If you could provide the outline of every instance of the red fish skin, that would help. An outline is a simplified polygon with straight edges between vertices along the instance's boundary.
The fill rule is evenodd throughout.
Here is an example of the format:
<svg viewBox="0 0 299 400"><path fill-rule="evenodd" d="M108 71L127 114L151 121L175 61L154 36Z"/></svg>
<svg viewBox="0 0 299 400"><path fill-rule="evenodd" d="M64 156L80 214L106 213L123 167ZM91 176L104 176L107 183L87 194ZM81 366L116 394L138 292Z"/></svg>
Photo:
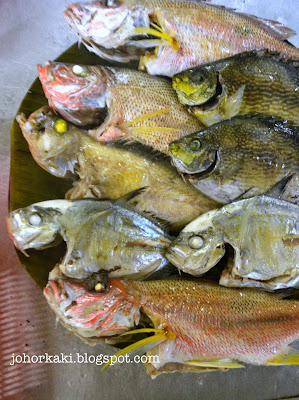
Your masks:
<svg viewBox="0 0 299 400"><path fill-rule="evenodd" d="M74 65L49 62L44 67L38 66L40 80L50 105L68 120L77 125L87 125L94 124L100 126L89 130L88 135L100 141L111 141L123 137L130 140L137 141L152 147L156 150L166 153L170 142L190 133L201 130L203 126L196 117L189 113L187 107L181 104L169 80L161 77L153 77L143 72L126 69L97 66L78 66L83 68L84 76L77 76L73 71Z"/></svg>
<svg viewBox="0 0 299 400"><path fill-rule="evenodd" d="M162 342L152 351L160 357L159 367L171 362L183 363L192 360L204 360L227 359L256 364L263 364L286 351L288 345L299 338L299 302L294 300L282 300L271 294L252 289L235 290L222 287L216 284L198 280L167 279L160 281L148 281L144 282L119 280L109 280L107 291L103 293L87 293L81 281L50 281L50 285L62 288L67 285L79 293L76 303L68 312L68 318L73 318L75 323L92 331L98 336L107 336L128 331L137 323L141 312L149 316L156 328L173 332L176 336L175 340ZM53 299L49 293L45 295L53 309ZM125 322L130 315L131 325Z"/></svg>

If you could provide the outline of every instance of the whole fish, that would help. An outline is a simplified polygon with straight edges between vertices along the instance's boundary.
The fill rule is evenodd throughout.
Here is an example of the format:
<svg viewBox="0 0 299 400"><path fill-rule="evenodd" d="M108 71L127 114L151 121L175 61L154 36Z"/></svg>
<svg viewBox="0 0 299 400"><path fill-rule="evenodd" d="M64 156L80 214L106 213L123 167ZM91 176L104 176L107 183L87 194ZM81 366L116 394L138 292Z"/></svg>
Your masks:
<svg viewBox="0 0 299 400"><path fill-rule="evenodd" d="M156 334L131 345L115 354L116 357L131 351L147 352L148 360L146 366L148 374L155 375L163 372L184 371L198 372L208 369L243 368L242 363L268 365L298 364L299 358L298 353L287 345L299 338L299 309L297 300L283 300L271 294L251 289L235 290L221 287L216 284L198 280L171 279L141 282L111 279L104 294L87 290L85 281L66 279L55 273L51 273L49 282L44 291L44 295L60 321L64 326L85 341L95 343L105 339L108 343L124 340L125 336L117 336L124 333L132 334L150 331ZM153 328L129 331L144 321L151 322Z"/></svg>
<svg viewBox="0 0 299 400"><path fill-rule="evenodd" d="M130 194L115 201L89 199L73 200L51 200L34 204L11 212L7 219L7 225L15 246L23 252L28 248L42 249L56 245L58 236L62 236L67 245L67 252L59 267L63 273L70 277L79 278L85 278L98 271L107 271L111 276L138 279L146 277L166 266L168 262L165 256L166 249L171 242L171 238L162 226L155 221L137 212L126 204L126 200L135 194Z"/></svg>
<svg viewBox="0 0 299 400"><path fill-rule="evenodd" d="M200 214L217 207L218 203L200 194L197 190L183 182L166 156L162 155L158 156L148 148L139 144L124 145L123 143L102 144L89 137L84 130L76 127L60 118L51 111L49 107L43 107L31 115L27 120L23 114L18 115L17 118L34 159L43 169L58 177L70 177L79 178L72 189L67 194L67 198L75 199L85 197L94 197L115 199L139 188L148 187L128 203L136 205L136 209L150 213L159 218L168 221L172 231L178 231Z"/></svg>
<svg viewBox="0 0 299 400"><path fill-rule="evenodd" d="M176 167L193 186L211 198L223 203L228 203L242 196L244 198L265 193L283 179L299 172L299 127L284 121L279 121L269 117L267 118L247 116L240 116L216 124L200 132L191 134L170 144L169 153Z"/></svg>
<svg viewBox="0 0 299 400"><path fill-rule="evenodd" d="M182 104L193 106L189 109L198 117L201 122L208 126L236 115L240 115L260 113L264 115L275 116L299 123L299 62L281 57L278 53L262 52L247 52L179 73L173 77L173 86Z"/></svg>
<svg viewBox="0 0 299 400"><path fill-rule="evenodd" d="M78 125L101 124L97 128L89 131L89 135L96 138L100 141L108 141L120 138L138 141L166 154L170 142L192 132L200 130L204 127L198 119L189 113L186 107L180 103L168 79L159 77L153 77L143 72L126 69L114 68L99 66L91 66L75 65L49 62L44 66L38 66L39 76L50 105L69 121Z"/></svg>
<svg viewBox="0 0 299 400"><path fill-rule="evenodd" d="M299 206L290 202L265 196L257 196L252 198L239 201L226 205L217 210L211 211L199 217L185 227L168 249L166 257L176 266L186 272L197 276L201 275L213 267L221 259L225 252L224 244L229 243L233 248L235 253L233 262L220 280L220 284L228 286L247 286L258 287L268 290L283 289L289 287L299 288L299 227L298 223L299 211Z"/></svg>
<svg viewBox="0 0 299 400"><path fill-rule="evenodd" d="M262 19L252 15L235 12L231 9L194 0L114 0L106 1L102 0L93 2L71 4L67 6L64 16L71 29L78 34L80 39L88 49L94 52L103 58L116 61L127 62L140 57L140 68L148 70L148 74L172 76L177 73L190 68L246 51L267 49L280 52L284 56L295 59L299 59L299 50L283 41L296 33L292 30L274 21Z"/></svg>

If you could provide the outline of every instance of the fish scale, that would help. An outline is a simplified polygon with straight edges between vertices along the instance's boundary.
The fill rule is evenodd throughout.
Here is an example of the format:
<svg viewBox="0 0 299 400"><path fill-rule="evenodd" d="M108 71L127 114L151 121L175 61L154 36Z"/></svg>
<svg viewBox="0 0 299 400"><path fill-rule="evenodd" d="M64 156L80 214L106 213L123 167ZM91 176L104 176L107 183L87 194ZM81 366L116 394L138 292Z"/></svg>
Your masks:
<svg viewBox="0 0 299 400"><path fill-rule="evenodd" d="M242 362L256 364L265 364L288 353L288 345L299 338L299 309L298 302L293 300L282 300L265 292L249 289L237 290L224 288L204 280L178 279L166 279L158 281L127 281L109 280L106 293L94 293L86 291L84 281L72 281L60 275L54 270L51 274L49 283L44 291L47 300L63 324L82 339L88 341L91 336L96 341L110 338L122 332L129 332L144 314L151 320L154 327L159 333L147 339L147 343L152 343L152 350L137 343L133 346L140 351L147 349L147 355L159 355L159 362L152 362L157 373L162 372L166 365L170 363L188 364L190 361L214 364L214 368L221 367L221 360L230 360L231 366L237 367L236 362ZM93 306L88 314L86 305L91 301ZM121 336L113 337L117 340L121 340ZM175 369L180 370L180 364ZM66 298L64 293L69 293Z"/></svg>
<svg viewBox="0 0 299 400"><path fill-rule="evenodd" d="M157 154L141 144L101 143L88 136L86 130L80 129L68 123L68 130L63 134L58 134L53 127L58 118L49 107L43 107L32 114L27 121L23 114L17 117L25 138L28 142L32 156L41 167L58 177L67 177L69 173L76 181L73 188L66 194L67 198L75 199L85 197L96 197L114 199L140 188L147 188L131 200L130 204L135 205L137 210L149 213L161 219L168 221L172 230L177 232L198 215L209 210L217 207L218 203L201 194L193 187L183 182L166 156ZM46 128L44 132L39 131L40 124Z"/></svg>
<svg viewBox="0 0 299 400"><path fill-rule="evenodd" d="M283 179L289 176L299 174L298 126L286 122L276 121L272 118L267 118L247 116L240 116L216 124L198 133L191 134L170 144L169 151L175 165L180 173L184 174L184 178L200 191L217 201L227 203L240 196L249 197L267 192ZM199 148L195 150L192 147L194 143L200 143ZM296 187L293 191L291 197L296 197ZM213 166L212 170L208 169Z"/></svg>
<svg viewBox="0 0 299 400"><path fill-rule="evenodd" d="M227 119L236 115L242 115L258 113L289 120L295 123L299 123L299 96L298 61L283 58L280 54L264 51L256 52L252 51L240 54L180 73L173 77L173 85L181 102L192 106L191 109L201 122L208 126L223 119ZM210 105L204 105L209 99ZM219 90L219 84L221 88L219 95ZM216 75L218 79L216 84Z"/></svg>
<svg viewBox="0 0 299 400"><path fill-rule="evenodd" d="M38 66L39 76L50 105L71 122L81 125L98 124L97 128L88 130L90 136L104 142L122 138L133 141L137 141L150 146L156 150L166 153L170 142L192 132L201 130L203 126L194 116L189 113L186 107L179 102L169 80L165 78L150 76L143 72L127 69L98 66L76 66L68 64L49 62L44 66ZM78 76L73 72L75 67L81 68L82 74Z"/></svg>
<svg viewBox="0 0 299 400"><path fill-rule="evenodd" d="M121 61L139 58L141 49L145 52L140 58L140 69L146 69L151 75L161 75L172 76L180 71L246 51L266 49L277 51L287 57L299 59L299 50L283 41L293 35L294 31L274 21L264 20L251 15L239 13L227 8L199 1L155 0L126 0L118 2L113 2L111 8L103 1L85 4L81 3L68 6L65 11L65 19L69 25L80 37L84 37L84 42L88 49L94 52L103 58ZM144 36L144 40L134 40L135 35L151 35L157 37L156 41ZM101 29L92 22L95 14L105 27ZM126 17L121 21L117 19L120 10L127 12ZM113 24L105 20L105 13L108 9ZM113 56L112 48L117 50ZM157 45L155 51L150 49ZM81 7L79 12L75 7ZM142 15L141 19L136 16Z"/></svg>

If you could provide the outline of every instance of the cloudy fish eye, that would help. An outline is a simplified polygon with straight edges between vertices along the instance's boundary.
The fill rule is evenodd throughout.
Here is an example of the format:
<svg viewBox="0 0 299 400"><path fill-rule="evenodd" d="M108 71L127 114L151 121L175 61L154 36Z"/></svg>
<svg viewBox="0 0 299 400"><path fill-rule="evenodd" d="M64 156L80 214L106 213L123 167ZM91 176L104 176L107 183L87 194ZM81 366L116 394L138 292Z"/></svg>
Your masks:
<svg viewBox="0 0 299 400"><path fill-rule="evenodd" d="M105 0L104 5L106 7L117 7L118 5L118 1L116 0Z"/></svg>
<svg viewBox="0 0 299 400"><path fill-rule="evenodd" d="M34 214L33 214L29 217L28 221L30 225L36 226L40 225L40 224L42 221L42 219L40 215L36 213Z"/></svg>
<svg viewBox="0 0 299 400"><path fill-rule="evenodd" d="M193 249L200 249L204 244L204 240L199 236L195 236L197 235L193 236L188 240L188 242L189 246Z"/></svg>
<svg viewBox="0 0 299 400"><path fill-rule="evenodd" d="M74 65L72 68L72 72L76 75L81 77L85 77L87 74L87 68L83 66L78 65Z"/></svg>
<svg viewBox="0 0 299 400"><path fill-rule="evenodd" d="M201 143L199 139L193 139L189 146L192 151L196 151L200 149L201 145Z"/></svg>

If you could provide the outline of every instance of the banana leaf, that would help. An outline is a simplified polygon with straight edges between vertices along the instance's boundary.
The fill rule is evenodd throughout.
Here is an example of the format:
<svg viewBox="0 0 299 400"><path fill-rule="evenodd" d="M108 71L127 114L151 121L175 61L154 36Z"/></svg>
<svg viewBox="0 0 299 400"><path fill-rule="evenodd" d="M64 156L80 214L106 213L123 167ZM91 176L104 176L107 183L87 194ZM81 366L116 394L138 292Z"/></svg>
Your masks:
<svg viewBox="0 0 299 400"><path fill-rule="evenodd" d="M72 185L72 181L55 177L39 167L32 157L27 143L15 118L11 127L11 158L10 179L9 202L10 211L41 201L55 199L61 199ZM62 245L41 251L28 251L29 257L24 256L21 252L17 251L18 256L22 265L41 289L46 285L49 273L64 255L66 247L64 243L60 244ZM68 63L91 65L99 65L120 66L115 63L110 63L87 51L83 45L80 46L76 43L59 56L56 61ZM41 84L38 77L30 87L19 108L17 114L23 112L27 117L33 112L47 103ZM137 69L137 63L129 63L126 67Z"/></svg>

